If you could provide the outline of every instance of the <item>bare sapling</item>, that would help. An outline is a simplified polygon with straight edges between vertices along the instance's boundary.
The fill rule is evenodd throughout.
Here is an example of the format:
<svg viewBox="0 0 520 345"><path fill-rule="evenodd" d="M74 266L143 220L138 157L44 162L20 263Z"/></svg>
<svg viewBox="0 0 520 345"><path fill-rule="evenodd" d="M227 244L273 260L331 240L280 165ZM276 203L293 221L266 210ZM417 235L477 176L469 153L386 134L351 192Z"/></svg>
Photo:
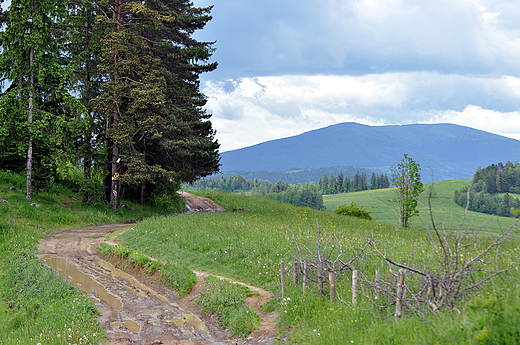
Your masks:
<svg viewBox="0 0 520 345"><path fill-rule="evenodd" d="M351 257L340 242L336 234L326 239L323 237L321 228L316 220L317 230L317 236L315 242L311 243L305 243L298 241L292 229L286 228L292 236L294 247L292 257L294 263L294 267L299 269L299 274L301 274L304 288L305 290L309 281L316 282L320 293L325 294L325 290L323 284L327 282L331 283L330 276L338 277L348 270L352 271L356 269L353 264L355 261L368 255L367 249L373 240L373 235L369 236L363 247L359 249L357 253Z"/></svg>
<svg viewBox="0 0 520 345"><path fill-rule="evenodd" d="M395 285L396 273L392 268L406 270L408 279L403 291L409 293L409 297L401 298L402 306L408 308L411 312L422 314L426 310L436 314L444 308L450 310L458 310L455 303L476 294L485 284L498 277L504 275L515 267L520 259L520 250L508 244L518 221L516 219L509 228L499 233L492 234L486 230L488 221L477 229L473 229L466 216L470 204L468 187L467 203L459 224L455 229L447 228L445 220L441 216L439 221L435 222L431 204L433 184L429 192L427 208L430 215L431 227L427 227L425 233L428 240L429 257L420 264L415 264L414 253L412 253L402 262L393 259L386 252L375 247L375 251L381 255L389 267L390 275L378 283L365 282L370 286L389 296L387 302L398 295L398 291L391 286ZM395 246L397 245L397 236Z"/></svg>

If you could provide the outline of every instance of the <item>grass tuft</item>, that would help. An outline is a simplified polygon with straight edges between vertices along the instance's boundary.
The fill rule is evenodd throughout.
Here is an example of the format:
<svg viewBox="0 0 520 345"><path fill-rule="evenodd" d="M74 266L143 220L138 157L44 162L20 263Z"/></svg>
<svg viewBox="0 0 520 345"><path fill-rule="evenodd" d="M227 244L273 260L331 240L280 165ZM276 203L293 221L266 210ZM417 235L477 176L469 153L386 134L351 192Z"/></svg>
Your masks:
<svg viewBox="0 0 520 345"><path fill-rule="evenodd" d="M177 291L178 291L180 298L184 297L195 284L197 282L197 278L195 274L185 265L169 263L163 266L161 270L162 279L169 287Z"/></svg>
<svg viewBox="0 0 520 345"><path fill-rule="evenodd" d="M204 311L217 314L219 322L225 327L234 335L245 337L258 327L260 323L260 318L253 309L248 306L245 299L253 294L248 288L239 284L230 281L208 276L206 279L205 286L203 290L196 301Z"/></svg>

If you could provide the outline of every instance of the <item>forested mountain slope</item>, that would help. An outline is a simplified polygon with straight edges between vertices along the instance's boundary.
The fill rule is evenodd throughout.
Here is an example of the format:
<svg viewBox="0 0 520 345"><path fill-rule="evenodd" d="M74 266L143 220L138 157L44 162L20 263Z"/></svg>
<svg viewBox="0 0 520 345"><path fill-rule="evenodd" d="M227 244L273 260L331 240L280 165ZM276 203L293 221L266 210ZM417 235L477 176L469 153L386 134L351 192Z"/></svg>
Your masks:
<svg viewBox="0 0 520 345"><path fill-rule="evenodd" d="M221 153L222 171L257 171L284 170L294 168L317 168L344 165L362 167L378 172L389 172L388 167L399 163L406 153L421 165L423 180L428 183L431 179L429 167L433 168L435 181L457 178L471 178L477 167L499 162L516 161L520 155L520 141L463 126L451 124L425 124L378 126L371 126L354 123L341 123L291 137L266 142L237 150Z"/></svg>

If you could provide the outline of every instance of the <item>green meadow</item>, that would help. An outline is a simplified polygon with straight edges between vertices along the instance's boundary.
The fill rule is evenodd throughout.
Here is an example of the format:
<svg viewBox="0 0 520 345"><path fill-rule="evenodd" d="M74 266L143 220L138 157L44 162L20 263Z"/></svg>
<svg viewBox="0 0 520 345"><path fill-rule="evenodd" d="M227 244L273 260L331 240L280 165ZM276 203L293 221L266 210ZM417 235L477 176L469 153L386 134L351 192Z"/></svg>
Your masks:
<svg viewBox="0 0 520 345"><path fill-rule="evenodd" d="M0 340L0 344L66 344L69 334L78 344L82 338L95 345L104 335L95 320L97 312L86 298L41 264L35 257L38 240L48 233L64 228L103 222L117 222L135 219L142 219L133 229L118 237L122 245L134 251L174 263L253 284L273 292L275 297L263 306L266 310L277 310L280 341L301 344L517 344L520 337L520 278L517 269L483 286L472 294L457 301L454 309L443 308L437 316L429 312L419 315L406 310L402 319L395 323L393 305L382 308L372 304L361 292L356 306L348 303L352 297L350 270L338 277L336 283L337 298L332 303L327 293L320 294L314 281L303 291L301 284L293 284L290 269L293 255L298 254L295 241L315 251L319 226L322 243L330 241L344 249L343 259L353 258L365 244L368 236L373 236L375 243L367 248L366 255L352 264L372 280L376 269L387 270L388 266L374 251L374 245L394 260L411 266L424 264L434 255L429 231L424 229L430 216L422 210L410 229L398 229L394 212L380 203L392 197L388 190L325 196L327 212L297 207L257 197L200 191L227 209L223 212L167 215L164 210L148 209L140 212L137 204L113 214L101 208L84 207L71 196L72 192L57 186L35 200L43 206L37 210L25 200L23 194L23 177L0 175L0 186L5 187L20 182L19 191L1 190L0 195L11 202L0 204ZM436 221L442 218L446 230L458 227L463 209L451 202L453 191L470 181L454 180L435 184L432 201ZM489 221L480 245L489 244L490 236L511 225L512 219L469 213L467 224L475 231ZM353 202L370 211L375 220L370 221L331 213L338 205ZM505 266L518 251L518 239L515 235L506 245L507 251L493 258ZM280 278L282 260L287 270L285 291L282 297ZM72 208L65 207L64 203L72 203Z"/></svg>
<svg viewBox="0 0 520 345"><path fill-rule="evenodd" d="M332 211L341 205L350 205L351 201L369 211L375 220L398 226L398 218L396 214L390 206L391 203L387 201L393 198L392 193L392 189L381 189L358 192L329 195L323 195L323 201L327 211ZM453 192L469 185L471 180L454 179L433 184L431 202L435 221L443 220L446 229L458 229L464 214L464 208L453 202ZM486 223L486 231L497 232L502 231L510 227L516 219L508 217L493 216L472 211L468 211L465 218L464 227L470 227L474 230L478 230ZM429 200L428 196L432 186L432 184L425 184L424 191L418 200L425 206L418 205L419 215L411 219L412 226L419 228L431 227L431 221L430 214L427 208ZM509 194L516 197L515 194Z"/></svg>
<svg viewBox="0 0 520 345"><path fill-rule="evenodd" d="M345 250L344 258L354 258L366 241L367 236L373 236L378 248L384 248L394 260L412 265L422 263L432 258L433 250L428 231L423 228L397 229L390 213L368 193L357 193L356 204L374 211L374 222L306 208L300 208L256 197L210 192L201 192L229 210L245 208L244 212L203 213L153 217L145 220L119 238L122 244L142 253L253 284L275 292L275 297L264 306L267 310L277 310L279 315L280 338L300 344L516 344L520 338L520 289L517 269L502 279L496 279L471 295L457 301L456 307L451 310L443 309L439 315L428 313L421 316L411 313L405 315L399 322L395 322L393 316L395 309L391 306L381 309L362 296L354 308L348 302L352 297L349 271L336 280L337 299L332 303L327 294L321 296L314 282L304 292L301 285L292 283L290 268L287 272L285 295L281 295L280 275L281 261L289 268L296 250L295 239L312 250L316 248L318 225L323 243L335 237ZM447 213L458 209L449 202L450 188L462 186L465 181L449 181L435 185L433 208L442 209L450 219L445 224L460 224L460 215ZM372 253L355 263L369 277L373 277L376 267L383 269L387 267L379 256ZM506 247L511 250L497 258L503 264L507 264L518 251L518 243L516 237ZM490 216L472 219L475 231L481 227L480 220L486 222ZM480 245L488 243L491 232L487 231ZM346 199L337 199L338 205L351 201ZM511 224L513 219L503 219L504 224ZM498 224L492 231L500 231Z"/></svg>

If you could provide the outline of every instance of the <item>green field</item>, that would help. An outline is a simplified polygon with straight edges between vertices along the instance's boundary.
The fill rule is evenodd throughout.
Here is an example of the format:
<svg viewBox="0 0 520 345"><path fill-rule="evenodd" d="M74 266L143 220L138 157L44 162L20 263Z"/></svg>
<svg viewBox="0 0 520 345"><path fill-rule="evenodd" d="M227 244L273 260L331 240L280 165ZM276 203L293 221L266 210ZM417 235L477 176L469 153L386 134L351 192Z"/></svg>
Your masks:
<svg viewBox="0 0 520 345"><path fill-rule="evenodd" d="M367 235L374 234L377 247L387 251L394 260L414 265L431 260L436 249L423 229L396 229L394 225L377 221L369 221L306 208L300 208L260 198L211 192L201 192L229 210L242 207L246 212L201 213L186 215L148 218L120 237L122 244L142 253L170 261L188 264L192 267L247 282L275 292L275 298L265 306L269 309L276 309L279 314L280 339L286 337L288 341L301 344L516 344L520 336L520 289L517 270L506 280L495 280L493 284L486 284L481 291L458 301L456 308L461 314L445 309L438 315L427 313L422 317L407 314L399 323L393 321L393 307L380 310L362 296L356 308L340 301L350 301L352 295L349 274L339 277L336 283L339 299L332 303L329 298L318 293L316 284L312 283L304 293L300 285L293 285L289 274L285 295L281 297L280 276L280 264L283 260L287 267L291 267L291 256L297 253L290 228L298 240L314 250L317 237L317 222L320 226L322 239L326 241L336 235L339 242L346 250L344 258L352 258L365 243ZM373 277L376 267L387 268L383 260L372 252L357 264L367 276ZM448 201L441 196L449 194L448 187L454 181L445 183L442 191L436 196L439 207ZM512 252L508 251L498 258L502 264L510 263ZM518 242L506 244L511 251L518 252ZM488 243L489 238L484 237L478 246Z"/></svg>
<svg viewBox="0 0 520 345"><path fill-rule="evenodd" d="M372 217L377 221L384 222L389 224L398 225L398 217L394 211L388 206L388 200L392 198L392 189L381 189L358 192L329 195L323 195L323 201L327 211L334 211L338 206L347 204L348 206L352 202L371 212ZM453 202L453 195L454 191L463 187L468 186L471 180L465 180L457 179L440 182L433 185L433 190L431 202L434 218L437 222L442 218L445 223L445 229L458 229L465 209ZM515 218L494 216L471 211L468 211L466 216L465 227L469 226L473 229L478 229L483 224L489 222L486 227L487 231L499 232L509 228L514 222ZM419 205L419 215L411 219L412 226L420 228L431 227L430 215L428 209ZM428 194L432 184L428 184L424 186L425 192L420 196L419 201L427 206L428 204Z"/></svg>
<svg viewBox="0 0 520 345"><path fill-rule="evenodd" d="M99 326L95 322L96 311L87 299L41 265L34 255L39 238L55 229L82 224L120 221L140 217L145 218L130 231L118 237L123 245L137 252L249 283L272 291L275 296L263 308L278 311L279 340L301 344L517 344L520 337L520 289L518 269L513 270L503 279L496 279L456 302L454 309L442 308L439 315L427 312L421 316L406 309L403 319L396 323L393 317L395 307L391 304L384 309L374 304L361 293L356 307L344 302L352 299L350 271L336 278L337 299L332 303L327 292L319 294L316 282L310 282L306 291L292 283L291 270L287 270L287 287L282 298L280 282L280 265L283 260L289 269L297 249L293 239L315 251L318 225L323 243L328 242L344 249L343 261L354 257L370 235L375 237L363 258L352 263L369 279L373 279L376 267L388 273L388 265L373 251L376 247L395 261L416 267L432 262L431 270L435 268L435 253L438 249L424 229L429 216L425 211L412 223L416 228L396 229L397 217L377 200L390 199L390 191L386 190L326 196L328 212L302 208L256 197L209 192L202 193L228 209L242 209L246 211L171 215L154 215L152 208L142 213L124 210L115 215L97 208L87 208L76 202L72 211L62 205L70 200L69 191L57 188L35 200L49 210L35 211L23 197L23 191L2 191L2 196L10 200L10 204L0 203L0 296L0 343L35 344L42 339L42 344L58 344L64 336L87 337L94 345L102 337ZM449 230L459 224L462 208L451 202L452 191L465 185L467 180L453 180L436 184L432 201L438 220L440 211L449 216L444 227ZM339 215L329 211L351 201L371 211L375 221ZM518 251L518 238L514 237L492 258L502 265L508 265ZM485 235L475 246L480 248L490 241L490 235L511 224L513 218L492 218ZM472 229L477 231L491 216L470 213L468 223L473 222ZM10 185L8 178L0 176L0 185ZM393 303L383 297L380 303ZM139 208L131 203L130 210ZM407 284L414 285L412 278Z"/></svg>

